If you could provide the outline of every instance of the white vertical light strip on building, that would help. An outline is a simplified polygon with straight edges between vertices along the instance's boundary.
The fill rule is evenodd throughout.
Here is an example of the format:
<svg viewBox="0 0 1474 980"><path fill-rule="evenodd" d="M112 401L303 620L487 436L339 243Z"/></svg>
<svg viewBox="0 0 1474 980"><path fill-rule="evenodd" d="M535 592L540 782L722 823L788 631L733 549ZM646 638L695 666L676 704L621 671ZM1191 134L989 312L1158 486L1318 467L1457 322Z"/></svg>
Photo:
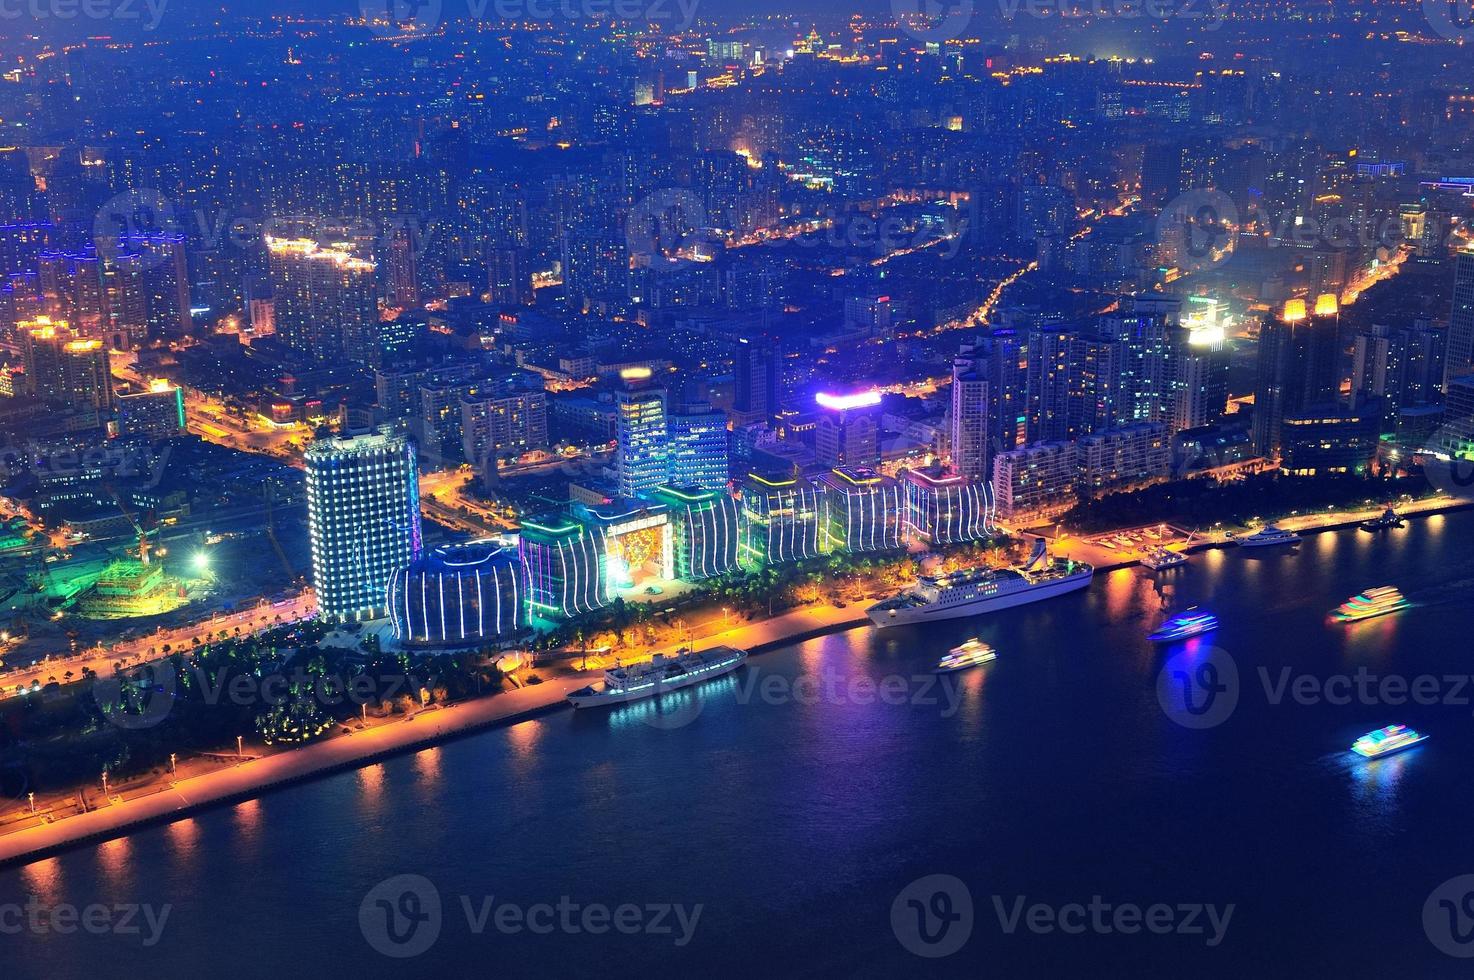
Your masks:
<svg viewBox="0 0 1474 980"><path fill-rule="evenodd" d="M485 634L484 623L484 605L482 589L482 576L478 567L476 574L477 608L478 612L477 633L478 638L484 638ZM500 632L500 602L498 596L498 635ZM493 557L493 561L501 553L497 552ZM493 569L495 574L495 565Z"/></svg>
<svg viewBox="0 0 1474 980"><path fill-rule="evenodd" d="M425 624L425 634L426 642L429 642L429 629L428 610L427 587L427 574L421 574L421 586L422 614Z"/></svg>
<svg viewBox="0 0 1474 980"><path fill-rule="evenodd" d="M441 629L439 636L440 643L445 641L448 632L446 627L443 584L444 586L444 572L437 573L438 586L439 614Z"/></svg>
<svg viewBox="0 0 1474 980"><path fill-rule="evenodd" d="M502 633L501 612L501 596L498 570L494 564L492 568L493 574L494 592L496 600L496 614L495 619L496 633L499 637ZM478 611L483 613L485 608L481 606L481 590L480 581L481 577L478 570L477 580L478 594ZM481 634L484 638L484 628Z"/></svg>
<svg viewBox="0 0 1474 980"><path fill-rule="evenodd" d="M560 560L562 587L562 602L561 607L565 618L573 615L568 608L568 588L569 570L563 541L559 540L558 545Z"/></svg>
<svg viewBox="0 0 1474 980"><path fill-rule="evenodd" d="M463 589L462 573L458 570L456 573L456 596L458 604L458 612L460 635L460 639L464 641L466 637L466 630L464 612L464 603L465 599Z"/></svg>

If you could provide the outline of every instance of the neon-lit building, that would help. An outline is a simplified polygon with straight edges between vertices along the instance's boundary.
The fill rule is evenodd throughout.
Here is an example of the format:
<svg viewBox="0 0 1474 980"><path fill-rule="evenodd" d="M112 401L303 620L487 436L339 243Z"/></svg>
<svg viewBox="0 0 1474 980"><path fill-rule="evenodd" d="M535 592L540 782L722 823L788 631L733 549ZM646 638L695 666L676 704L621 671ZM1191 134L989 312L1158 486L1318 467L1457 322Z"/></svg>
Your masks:
<svg viewBox="0 0 1474 980"><path fill-rule="evenodd" d="M602 578L606 599L611 601L620 590L640 587L656 581L672 581L675 577L673 532L666 506L661 502L621 500L599 506L575 505L575 520L602 540L604 556Z"/></svg>
<svg viewBox="0 0 1474 980"><path fill-rule="evenodd" d="M994 532L995 506L990 483L985 480L974 480L955 475L941 475L921 470L910 470L904 474L908 522L911 531L932 545L948 545L984 539Z"/></svg>
<svg viewBox="0 0 1474 980"><path fill-rule="evenodd" d="M741 548L743 511L738 501L726 493L695 488L663 487L653 493L652 498L666 505L673 534L674 576L684 581L699 581L726 573L737 567Z"/></svg>
<svg viewBox="0 0 1474 980"><path fill-rule="evenodd" d="M495 545L472 545L440 549L392 573L389 583L389 612L395 637L405 644L442 646L473 645L507 636L527 626L521 561L517 551Z"/></svg>
<svg viewBox="0 0 1474 980"><path fill-rule="evenodd" d="M669 483L670 437L667 419L667 392L658 388L637 388L616 393L617 448L616 468L620 496L633 499Z"/></svg>
<svg viewBox="0 0 1474 980"><path fill-rule="evenodd" d="M795 477L773 480L751 473L744 481L742 505L744 527L741 562L750 569L818 557L822 552L826 486Z"/></svg>
<svg viewBox="0 0 1474 980"><path fill-rule="evenodd" d="M416 559L423 550L415 446L409 439L384 433L354 437L320 439L310 446L305 455L309 534L312 556L313 582L322 616L372 620L387 615L387 585L392 574Z"/></svg>
<svg viewBox="0 0 1474 980"><path fill-rule="evenodd" d="M712 409L710 405L694 405L672 411L669 416L669 462L668 481L672 486L724 489L729 481L729 459L727 417L725 412Z"/></svg>
<svg viewBox="0 0 1474 980"><path fill-rule="evenodd" d="M604 579L606 562L605 542L602 534L570 519L558 518L541 523L527 522L523 524L519 553L523 566L529 615L546 619L570 619L603 608L607 603Z"/></svg>
<svg viewBox="0 0 1474 980"><path fill-rule="evenodd" d="M904 494L898 482L868 468L837 468L818 477L820 484L826 487L824 514L825 552L846 550L852 553L867 553L898 549L904 546L906 535Z"/></svg>

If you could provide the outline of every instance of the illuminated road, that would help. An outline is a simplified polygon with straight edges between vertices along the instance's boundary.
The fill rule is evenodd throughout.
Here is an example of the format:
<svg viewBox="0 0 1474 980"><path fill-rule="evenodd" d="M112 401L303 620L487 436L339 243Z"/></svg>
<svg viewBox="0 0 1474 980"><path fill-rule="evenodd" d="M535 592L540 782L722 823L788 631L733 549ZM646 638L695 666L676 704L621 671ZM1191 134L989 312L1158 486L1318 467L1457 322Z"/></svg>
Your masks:
<svg viewBox="0 0 1474 980"><path fill-rule="evenodd" d="M232 613L219 613L207 619L116 643L109 651L94 647L77 654L53 658L33 665L0 674L0 698L16 696L17 688L65 681L65 674L70 671L74 682L81 679L84 667L102 676L111 676L114 664L121 661L127 666L136 666L154 659L161 659L167 646L171 652L189 649L195 639L206 643L212 636L233 635L237 629L242 635L282 622L308 618L316 612L315 594L309 589L280 605L272 605L262 598L249 608Z"/></svg>
<svg viewBox="0 0 1474 980"><path fill-rule="evenodd" d="M441 524L463 532L483 537L495 535L507 530L515 530L518 525L471 494L470 485L475 478L474 472L466 468L455 470L421 474L420 483L422 512Z"/></svg>

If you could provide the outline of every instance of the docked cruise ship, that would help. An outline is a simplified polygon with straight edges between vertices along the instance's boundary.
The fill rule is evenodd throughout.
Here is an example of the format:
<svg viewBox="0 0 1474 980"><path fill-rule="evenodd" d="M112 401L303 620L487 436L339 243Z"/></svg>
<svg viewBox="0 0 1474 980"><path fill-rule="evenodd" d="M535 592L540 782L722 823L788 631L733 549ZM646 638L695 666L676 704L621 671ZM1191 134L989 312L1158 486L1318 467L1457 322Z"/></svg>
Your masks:
<svg viewBox="0 0 1474 980"><path fill-rule="evenodd" d="M874 624L881 628L980 615L1074 592L1088 587L1093 580L1094 566L1063 559L1011 569L976 569L943 577L923 577L915 586L900 595L872 606L867 613Z"/></svg>
<svg viewBox="0 0 1474 980"><path fill-rule="evenodd" d="M743 665L748 657L747 651L726 647L699 652L683 650L672 656L656 654L651 662L614 668L606 671L602 682L572 692L567 699L577 708L617 704L654 697L662 693L683 688L729 674Z"/></svg>

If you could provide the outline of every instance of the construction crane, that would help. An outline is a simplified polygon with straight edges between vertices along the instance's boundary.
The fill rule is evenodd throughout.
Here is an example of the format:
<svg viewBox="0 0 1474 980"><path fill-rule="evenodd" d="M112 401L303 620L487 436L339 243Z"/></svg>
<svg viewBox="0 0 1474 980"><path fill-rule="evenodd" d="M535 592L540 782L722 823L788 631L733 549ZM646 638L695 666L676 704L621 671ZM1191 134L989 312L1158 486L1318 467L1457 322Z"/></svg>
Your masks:
<svg viewBox="0 0 1474 980"><path fill-rule="evenodd" d="M138 553L141 564L146 565L151 563L150 554L152 549L152 545L148 537L148 533L125 504L119 491L112 484L104 484L104 487L135 531L138 537Z"/></svg>
<svg viewBox="0 0 1474 980"><path fill-rule="evenodd" d="M273 506L275 494L273 485L268 481L264 487L264 494L266 525L266 530L268 537L289 580L294 580L296 576L295 571L288 557L277 536L274 521L274 513Z"/></svg>

